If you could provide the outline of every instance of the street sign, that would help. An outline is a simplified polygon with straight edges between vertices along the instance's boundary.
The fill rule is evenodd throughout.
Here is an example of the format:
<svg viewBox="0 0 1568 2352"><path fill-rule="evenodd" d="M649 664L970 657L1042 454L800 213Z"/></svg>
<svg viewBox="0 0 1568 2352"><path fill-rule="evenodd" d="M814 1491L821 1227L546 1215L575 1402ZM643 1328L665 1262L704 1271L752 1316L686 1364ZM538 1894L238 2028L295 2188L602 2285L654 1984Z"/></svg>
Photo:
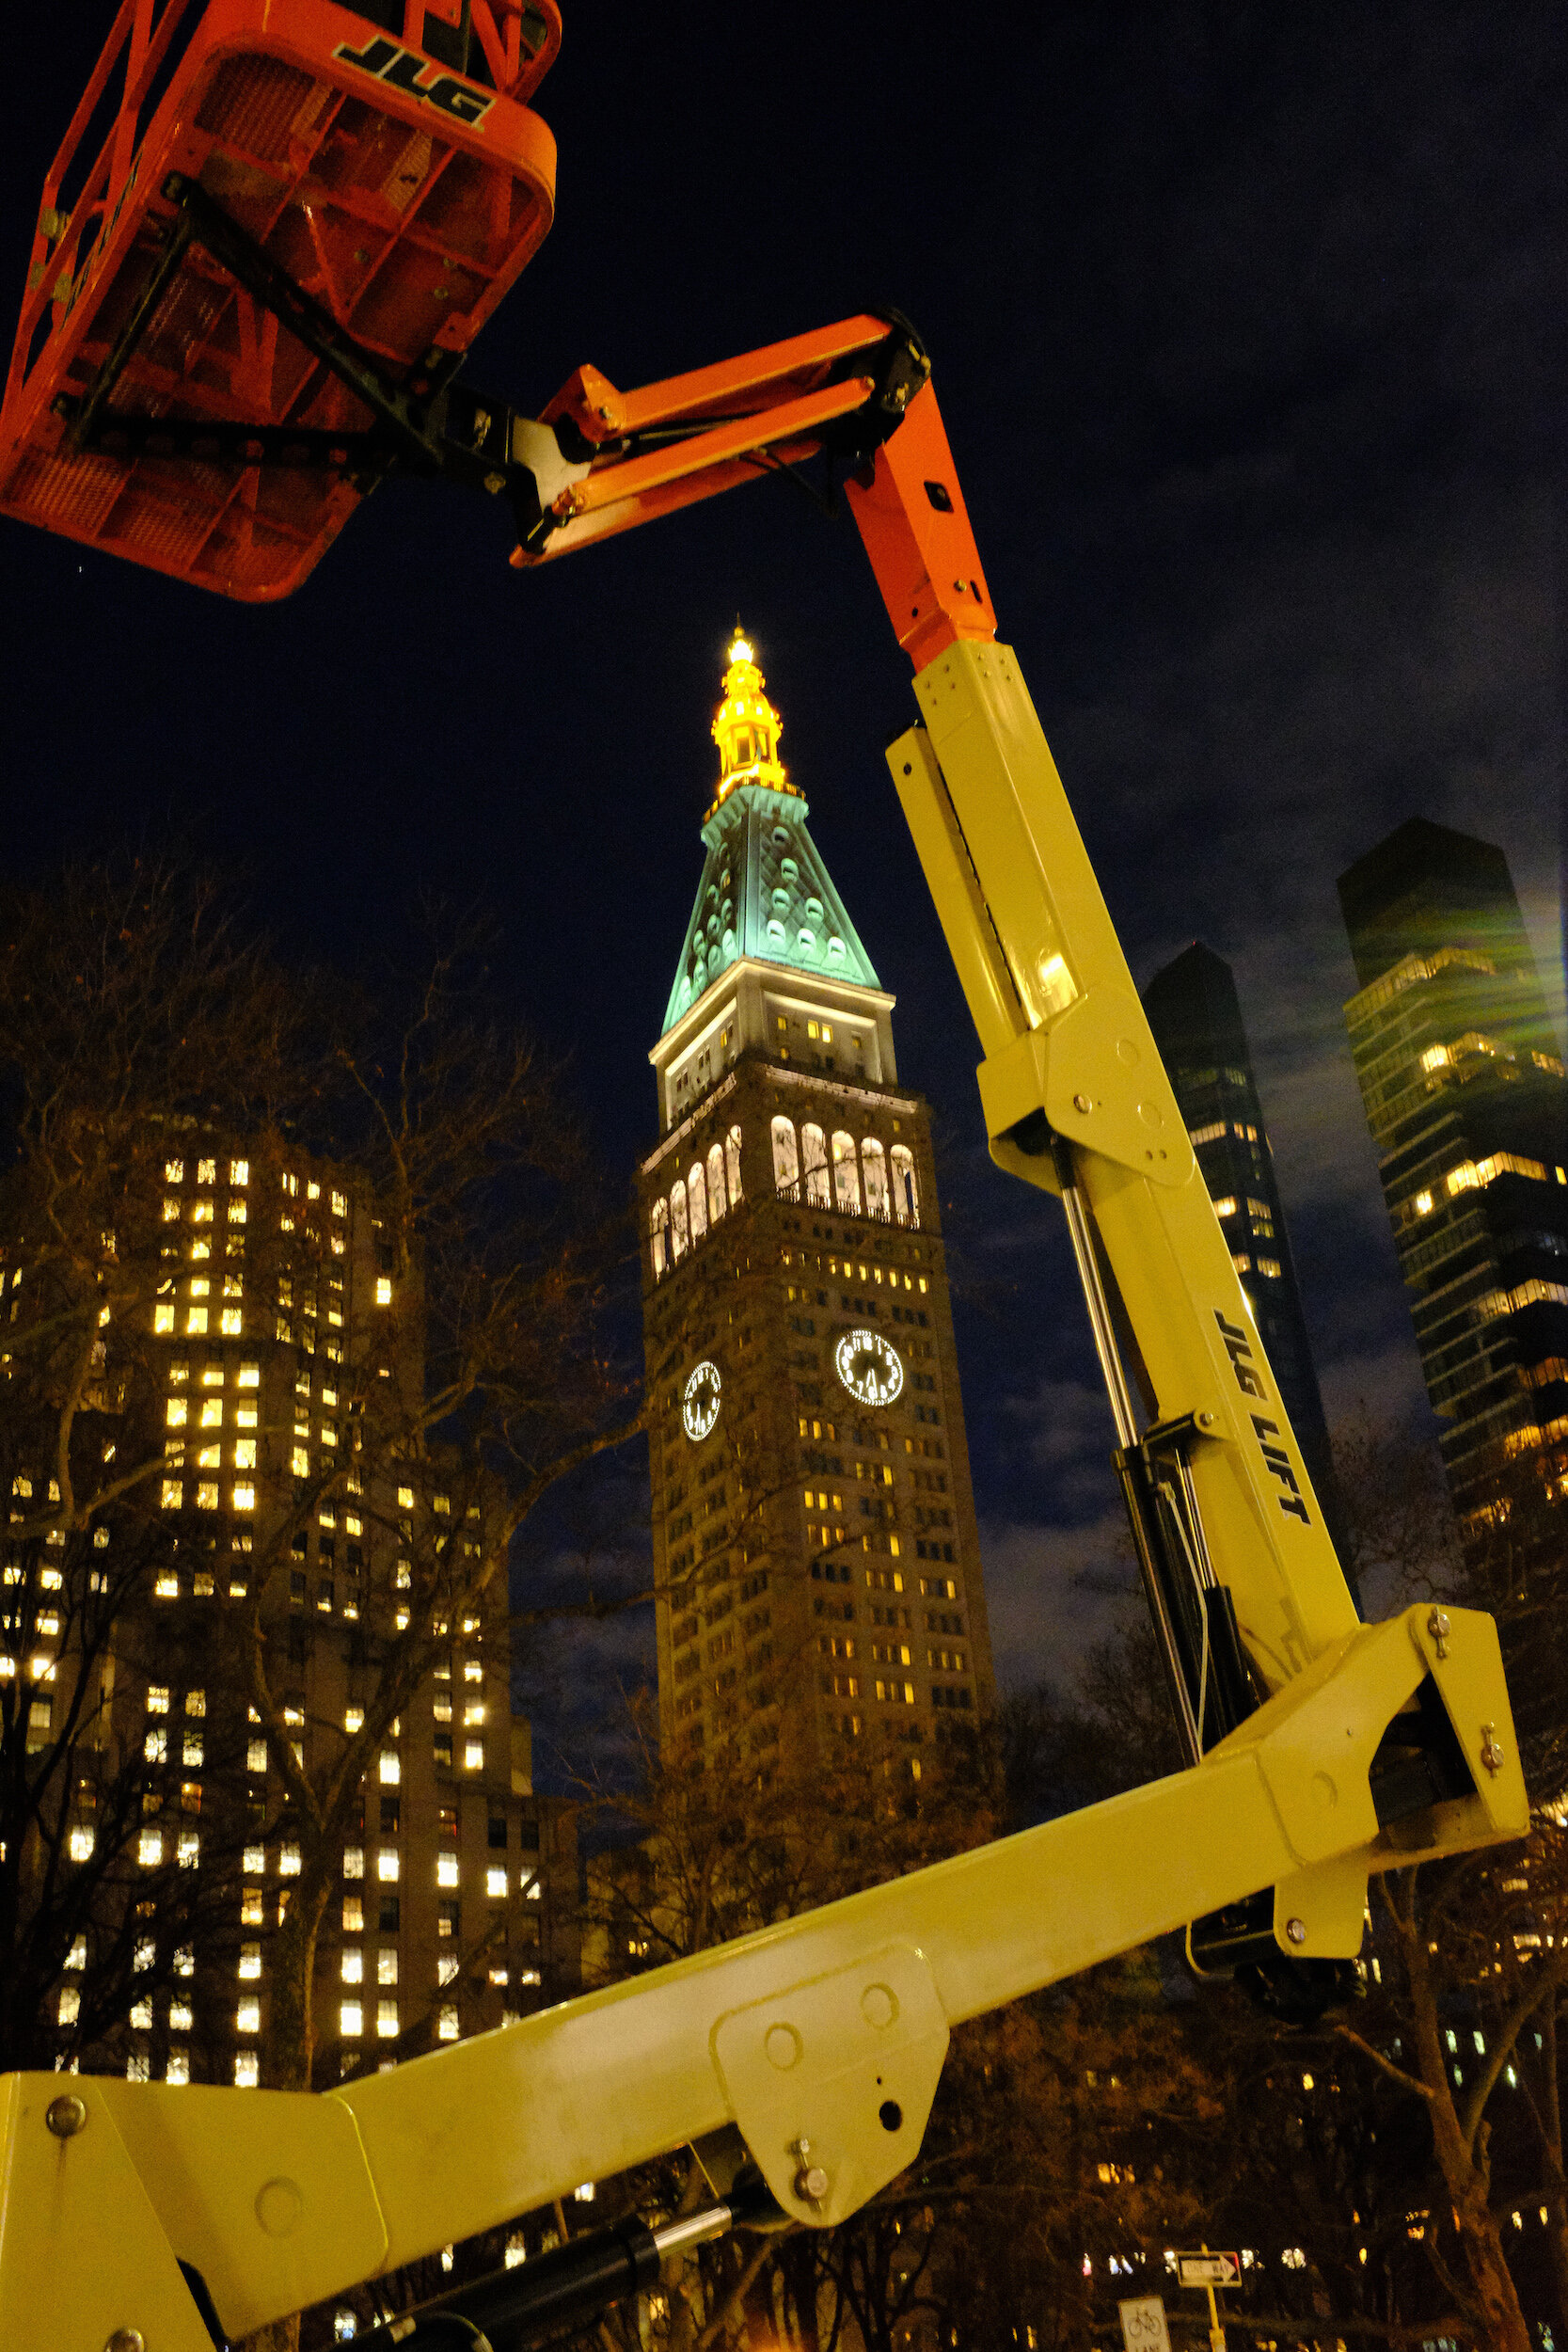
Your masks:
<svg viewBox="0 0 1568 2352"><path fill-rule="evenodd" d="M1180 2281L1183 2287L1230 2287L1240 2283L1242 2266L1240 2255L1234 2252L1205 2251L1177 2254L1177 2265Z"/></svg>
<svg viewBox="0 0 1568 2352"><path fill-rule="evenodd" d="M1171 2352L1163 2298L1151 2296L1118 2303L1125 2352Z"/></svg>

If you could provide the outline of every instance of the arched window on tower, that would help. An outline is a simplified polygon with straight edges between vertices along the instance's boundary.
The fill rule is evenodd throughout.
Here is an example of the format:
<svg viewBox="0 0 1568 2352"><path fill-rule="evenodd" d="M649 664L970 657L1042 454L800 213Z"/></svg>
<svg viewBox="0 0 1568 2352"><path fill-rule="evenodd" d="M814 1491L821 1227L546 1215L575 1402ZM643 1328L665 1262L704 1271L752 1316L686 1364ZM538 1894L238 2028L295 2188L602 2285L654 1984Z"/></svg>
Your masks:
<svg viewBox="0 0 1568 2352"><path fill-rule="evenodd" d="M741 1171L741 1127L735 1123L729 1130L725 1147L729 1199L732 1205L738 1203L742 1197Z"/></svg>
<svg viewBox="0 0 1568 2352"><path fill-rule="evenodd" d="M705 1171L702 1161L697 1161L690 1168L688 1179L690 1233L693 1247L705 1236L707 1221Z"/></svg>
<svg viewBox="0 0 1568 2352"><path fill-rule="evenodd" d="M707 1152L706 1168L707 1206L709 1224L715 1223L725 1215L727 1204L723 1146L716 1141Z"/></svg>
<svg viewBox="0 0 1568 2352"><path fill-rule="evenodd" d="M669 1216L667 1203L660 1198L653 1203L651 1213L651 1252L653 1272L656 1281L662 1279L667 1269Z"/></svg>
<svg viewBox="0 0 1568 2352"><path fill-rule="evenodd" d="M912 1154L907 1146L895 1145L892 1148L891 1158L895 1214L898 1224L919 1227L918 1193Z"/></svg>
<svg viewBox="0 0 1568 2352"><path fill-rule="evenodd" d="M685 1256L689 1245L687 1198L684 1183L678 1177L672 1190L670 1204L672 1249L673 1262L678 1263Z"/></svg>
<svg viewBox="0 0 1568 2352"><path fill-rule="evenodd" d="M885 1155L880 1141L874 1137L865 1137L861 1146L866 1216L888 1222L891 1216Z"/></svg>
<svg viewBox="0 0 1568 2352"><path fill-rule="evenodd" d="M832 1140L833 1171L837 1206L841 1213L858 1216L861 1210L861 1193L857 1154L854 1137L840 1130L834 1134Z"/></svg>
<svg viewBox="0 0 1568 2352"><path fill-rule="evenodd" d="M832 1199L826 1142L823 1131L814 1124L803 1124L801 1131L801 1141L806 1201L813 1206L830 1207Z"/></svg>
<svg viewBox="0 0 1568 2352"><path fill-rule="evenodd" d="M800 1172L795 1126L790 1120L777 1115L771 1121L772 1149L776 1190L787 1198L798 1200Z"/></svg>

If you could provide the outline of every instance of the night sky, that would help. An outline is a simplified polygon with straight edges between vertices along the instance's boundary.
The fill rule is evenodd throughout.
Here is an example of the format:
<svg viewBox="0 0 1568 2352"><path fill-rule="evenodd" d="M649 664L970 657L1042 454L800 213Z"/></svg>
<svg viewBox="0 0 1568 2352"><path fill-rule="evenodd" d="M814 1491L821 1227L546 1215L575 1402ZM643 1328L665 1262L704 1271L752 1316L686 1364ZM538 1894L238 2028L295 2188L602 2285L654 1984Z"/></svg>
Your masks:
<svg viewBox="0 0 1568 2352"><path fill-rule="evenodd" d="M1333 880L1389 828L1418 812L1499 841L1510 857L1560 1025L1563 586L1565 7L1463 5L1067 7L631 9L579 2L537 104L561 142L557 228L469 361L469 377L534 408L585 358L627 387L889 301L924 334L1005 638L1017 647L1139 981L1197 934L1235 963L1331 1417L1357 1401L1419 1419L1420 1378L1339 1015L1354 984ZM610 1163L627 1171L656 1136L649 1067L699 869L723 644L737 610L754 637L816 838L888 989L902 1073L935 1104L988 1583L1004 1686L1064 1672L1103 1616L1116 1517L1109 1438L1054 1204L1018 1193L987 1163L974 1085L974 1040L887 779L880 746L914 716L908 676L853 531L770 482L532 576L513 573L500 504L422 485L378 491L297 597L276 610L238 607L0 521L6 853L19 871L171 829L245 866L256 905L292 948L348 967L395 942L422 888L495 904L506 927L500 982L572 1065ZM113 14L105 0L9 23L0 297L19 299L39 185ZM602 1645L607 1666L634 1673L648 1629L640 1620Z"/></svg>

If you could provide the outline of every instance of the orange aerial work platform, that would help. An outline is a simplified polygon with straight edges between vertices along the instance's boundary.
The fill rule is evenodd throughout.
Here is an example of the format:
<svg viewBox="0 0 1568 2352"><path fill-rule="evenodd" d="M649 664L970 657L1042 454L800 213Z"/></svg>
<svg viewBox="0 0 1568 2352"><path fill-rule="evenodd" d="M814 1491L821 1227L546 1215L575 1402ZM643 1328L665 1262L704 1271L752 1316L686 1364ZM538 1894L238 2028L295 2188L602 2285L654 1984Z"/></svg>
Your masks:
<svg viewBox="0 0 1568 2352"><path fill-rule="evenodd" d="M297 587L368 489L391 468L441 469L431 421L470 342L548 232L554 206L555 143L526 102L560 48L556 0L126 0L45 183L20 327L0 409L0 511L239 598L269 600ZM464 444L477 466L483 433L467 411Z"/></svg>

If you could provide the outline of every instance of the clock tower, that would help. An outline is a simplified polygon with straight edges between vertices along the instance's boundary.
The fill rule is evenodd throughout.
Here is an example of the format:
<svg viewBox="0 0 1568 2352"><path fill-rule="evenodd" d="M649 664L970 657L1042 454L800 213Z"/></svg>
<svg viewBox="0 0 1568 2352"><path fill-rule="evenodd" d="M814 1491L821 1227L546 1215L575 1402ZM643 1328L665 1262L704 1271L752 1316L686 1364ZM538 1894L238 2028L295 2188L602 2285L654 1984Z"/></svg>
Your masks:
<svg viewBox="0 0 1568 2352"><path fill-rule="evenodd" d="M721 774L701 832L707 855L653 1064L658 1088L660 1140L639 1169L661 1736L665 1756L718 1758L759 1772L808 1771L851 1740L879 1750L903 1779L918 1781L944 1742L969 1740L993 1701L992 1669L926 1102L899 1083L887 995L807 829L807 803L778 756L781 724L749 642L736 630L713 725Z"/></svg>

